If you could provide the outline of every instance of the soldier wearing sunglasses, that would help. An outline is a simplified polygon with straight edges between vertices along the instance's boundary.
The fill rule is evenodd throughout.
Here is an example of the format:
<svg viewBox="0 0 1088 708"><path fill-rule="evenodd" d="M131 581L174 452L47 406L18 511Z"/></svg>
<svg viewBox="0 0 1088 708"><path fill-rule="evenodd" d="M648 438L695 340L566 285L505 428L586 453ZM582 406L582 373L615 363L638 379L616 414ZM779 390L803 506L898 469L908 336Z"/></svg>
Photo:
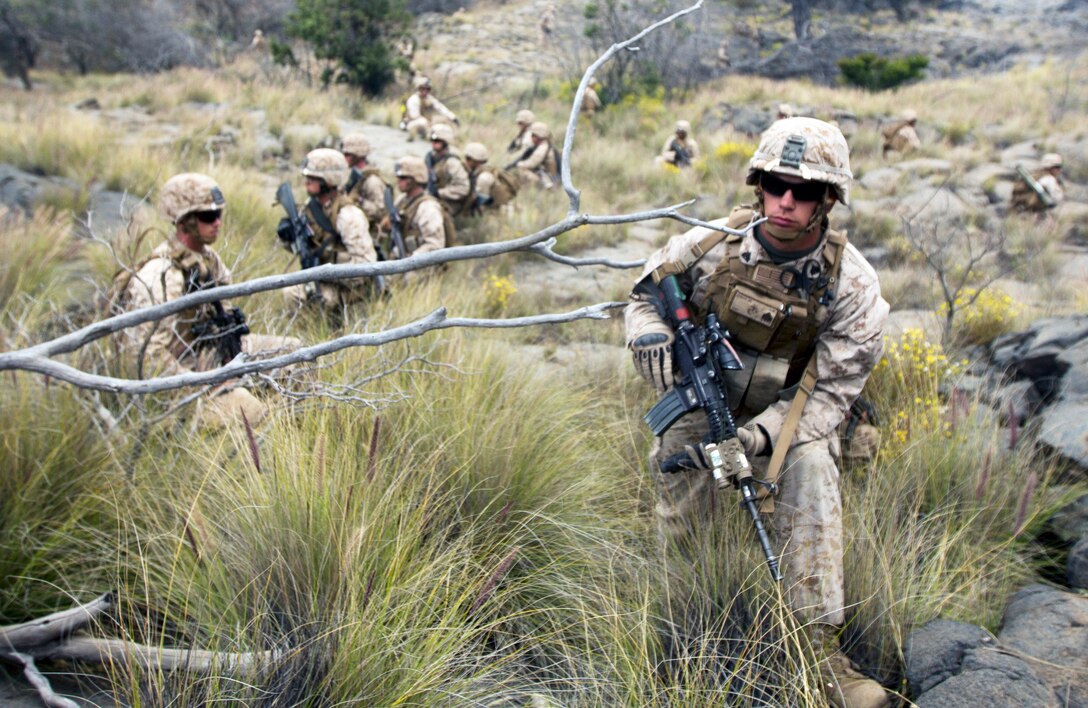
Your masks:
<svg viewBox="0 0 1088 708"><path fill-rule="evenodd" d="M163 303L203 289L231 284L231 273L213 247L219 237L227 201L217 183L209 176L197 173L183 173L170 178L161 188L158 205L160 213L171 225L166 240L133 269L122 271L113 284L111 302L118 309L132 310ZM240 353L251 355L280 353L301 347L301 341L295 338L250 334L242 311L223 301L214 301L123 331L121 346L137 360L138 375L171 375L216 368ZM255 426L267 413L267 406L243 387L221 388L217 394L199 403L197 417L211 427L217 427L244 415Z"/></svg>
<svg viewBox="0 0 1088 708"><path fill-rule="evenodd" d="M643 277L656 281L676 275L697 321L714 312L727 330L745 368L726 372L730 406L740 427L737 435L759 477L774 485L772 521L785 579L786 600L820 659L821 683L832 706L886 706L888 699L881 685L861 674L840 649L839 637L845 618L842 511L838 481L839 427L882 353L882 330L890 307L881 297L877 274L841 232L831 228L829 215L836 202L848 203L851 175L848 144L838 128L817 119L800 117L778 120L765 132L749 166L746 183L754 188L754 202L713 223L743 232L739 235L698 227L675 237L649 257ZM657 440L650 459L659 494L655 511L661 536L678 570L691 566L697 550L711 541L708 531L716 514L734 513L729 504L711 502L716 487L704 445L709 430L703 413L697 409L681 418ZM663 394L673 385L672 331L646 297L635 292L626 311L627 343L633 353L636 369ZM664 475L658 463L684 450L699 468Z"/></svg>

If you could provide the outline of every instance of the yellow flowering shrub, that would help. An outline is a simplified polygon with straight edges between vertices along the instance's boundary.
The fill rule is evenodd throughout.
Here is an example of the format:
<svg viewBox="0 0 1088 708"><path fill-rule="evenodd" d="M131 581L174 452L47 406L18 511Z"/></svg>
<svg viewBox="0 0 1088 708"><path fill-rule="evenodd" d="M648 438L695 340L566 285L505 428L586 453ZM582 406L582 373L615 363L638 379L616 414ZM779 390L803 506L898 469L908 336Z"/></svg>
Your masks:
<svg viewBox="0 0 1088 708"><path fill-rule="evenodd" d="M990 342L998 336L1011 331L1021 311L1020 306L1007 294L999 288L994 287L985 289L980 292L974 289L964 289L955 299L953 305L955 310L954 331L958 338L972 344L984 344ZM948 306L946 302L937 310L942 317L946 317L948 313Z"/></svg>
<svg viewBox="0 0 1088 708"><path fill-rule="evenodd" d="M508 275L501 276L494 273L488 273L484 282L485 299L488 309L493 312L500 313L506 310L510 302L511 297L516 293L517 289L512 277Z"/></svg>
<svg viewBox="0 0 1088 708"><path fill-rule="evenodd" d="M756 150L757 145L753 143L741 142L724 142L717 145L713 153L715 159L727 162L732 162L741 163L749 161Z"/></svg>
<svg viewBox="0 0 1088 708"><path fill-rule="evenodd" d="M967 360L951 361L940 345L928 341L920 329L905 330L898 340L885 339L884 355L874 368L864 393L877 407L891 431L891 435L885 435L886 443L906 443L916 434L940 433L950 437L955 424L955 416L949 414L940 392L948 388L947 384L961 374L968 364Z"/></svg>

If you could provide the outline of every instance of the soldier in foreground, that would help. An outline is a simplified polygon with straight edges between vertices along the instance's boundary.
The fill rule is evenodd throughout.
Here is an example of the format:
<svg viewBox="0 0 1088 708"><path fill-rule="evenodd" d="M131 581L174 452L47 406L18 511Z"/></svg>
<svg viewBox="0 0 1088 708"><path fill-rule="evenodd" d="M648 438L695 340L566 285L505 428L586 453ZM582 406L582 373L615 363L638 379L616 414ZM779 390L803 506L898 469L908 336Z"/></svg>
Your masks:
<svg viewBox="0 0 1088 708"><path fill-rule="evenodd" d="M218 239L226 204L225 198L216 182L205 174L183 173L170 178L163 186L159 199L159 212L172 224L167 239L130 273L126 272L115 284L119 305L129 310L165 303L203 289L231 284L231 274L212 246ZM279 354L299 348L302 342L294 338L251 334L241 311L222 301L215 301L123 331L122 345L127 353L140 357L141 372L159 376L210 370L230 362L238 354ZM244 415L254 426L268 414L266 405L241 386L202 401L198 418L214 426L221 426Z"/></svg>
<svg viewBox="0 0 1088 708"><path fill-rule="evenodd" d="M401 229L408 257L424 254L454 245L456 238L456 231L451 217L438 200L425 190L429 177L427 167L423 159L415 156L405 156L397 162L394 169L397 181L397 188L402 194L396 205L395 211L383 224L383 229L392 229L394 219ZM405 273L405 281L410 282L427 272L418 270ZM428 271L432 273L439 271L440 267Z"/></svg>
<svg viewBox="0 0 1088 708"><path fill-rule="evenodd" d="M431 94L431 83L429 78L424 76L417 76L413 81L416 91L406 100L403 129L409 133L409 141L416 137L425 138L429 135L433 123L437 122L441 119L450 123L459 124L458 117L440 101Z"/></svg>
<svg viewBox="0 0 1088 708"><path fill-rule="evenodd" d="M532 124L530 131L533 144L532 148L525 151L520 157L507 168L515 170L522 185L532 185L548 189L559 183L559 161L558 154L551 144L551 134L547 124L538 121Z"/></svg>
<svg viewBox="0 0 1088 708"><path fill-rule="evenodd" d="M296 246L298 233L288 240L281 229L280 244L299 253L310 253L312 262L302 262L303 268L327 264L361 264L377 262L378 258L366 216L350 197L341 191L348 179L350 171L343 153L329 148L319 148L308 153L302 164L301 173L305 179L305 189L310 198L303 210L302 216L309 230L305 237L308 242L300 249ZM300 304L317 301L326 311L340 313L348 305L367 299L378 288L372 278L357 278L306 285L298 285L285 289L285 295Z"/></svg>
<svg viewBox="0 0 1088 708"><path fill-rule="evenodd" d="M454 218L469 209L474 201L468 170L462 160L453 150L454 133L452 128L444 123L433 126L430 136L432 150L426 155L425 160L431 179L427 188L437 197Z"/></svg>
<svg viewBox="0 0 1088 708"><path fill-rule="evenodd" d="M699 155L698 143L690 136L691 130L690 122L682 119L676 123L675 134L668 138L663 145L660 157L663 162L681 168L690 167Z"/></svg>
<svg viewBox="0 0 1088 708"><path fill-rule="evenodd" d="M1056 207L1064 201L1064 192L1062 176L1063 157L1057 153L1047 153L1043 157L1039 168L1031 174L1019 167L1020 179L1014 186L1010 200L1010 205L1013 210L1020 212L1042 213Z"/></svg>
<svg viewBox="0 0 1088 708"><path fill-rule="evenodd" d="M883 158L887 159L889 154L902 156L921 148L921 142L915 128L917 121L917 113L911 109L907 109L902 114L900 120L893 122L881 131L884 139L882 151Z"/></svg>
<svg viewBox="0 0 1088 708"><path fill-rule="evenodd" d="M379 224L385 214L384 191L387 185L382 178L378 167L370 164L368 160L370 145L368 138L363 133L349 133L342 138L341 150L350 169L348 180L344 187L345 194L357 205L361 208L369 224L371 236L376 238Z"/></svg>
<svg viewBox="0 0 1088 708"><path fill-rule="evenodd" d="M487 165L489 154L487 148L480 143L469 143L464 150L466 164L472 185L472 192L475 196L473 212L480 215L485 209L496 210L512 202L518 188L516 179L506 171Z"/></svg>
<svg viewBox="0 0 1088 708"><path fill-rule="evenodd" d="M674 276L696 320L718 317L745 368L725 373L729 404L741 426L732 442L779 488L773 516L789 608L803 624L820 659L821 684L831 704L853 708L887 706L883 687L859 673L838 646L845 617L842 510L839 487L837 430L882 353L882 329L890 308L881 296L875 271L841 233L829 228L828 214L836 202L847 203L851 175L847 142L834 126L808 117L778 120L764 134L750 164L746 182L755 188L755 205L739 207L714 223L742 231L760 217L768 218L741 237L699 227L675 237L649 258L643 277L655 284ZM658 438L650 459L659 493L655 511L659 530L676 562L689 566L699 535L715 513L733 513L729 504L711 503L715 480L709 470L721 470L708 440L709 418L700 409L682 416ZM627 339L638 372L662 393L671 391L677 375L673 362L675 335L640 280L625 314ZM661 472L663 463L679 453L685 465L673 474Z"/></svg>
<svg viewBox="0 0 1088 708"><path fill-rule="evenodd" d="M530 127L535 120L535 116L531 110L523 109L518 111L516 118L516 123L519 132L511 141L507 148L507 152L521 154L527 149L532 146Z"/></svg>

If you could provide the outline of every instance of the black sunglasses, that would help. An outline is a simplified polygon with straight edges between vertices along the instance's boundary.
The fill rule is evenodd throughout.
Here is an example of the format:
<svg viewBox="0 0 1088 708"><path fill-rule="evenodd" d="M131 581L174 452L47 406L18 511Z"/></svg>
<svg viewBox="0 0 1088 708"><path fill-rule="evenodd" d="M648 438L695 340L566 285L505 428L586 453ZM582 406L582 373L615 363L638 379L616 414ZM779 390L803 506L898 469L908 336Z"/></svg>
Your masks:
<svg viewBox="0 0 1088 708"><path fill-rule="evenodd" d="M202 211L196 212L196 217L199 222L206 224L212 224L222 218L223 210L211 210L209 211Z"/></svg>
<svg viewBox="0 0 1088 708"><path fill-rule="evenodd" d="M827 184L807 181L799 183L787 182L770 173L765 172L760 175L760 187L766 193L776 197L782 197L787 191L791 192L795 201L802 202L816 202L822 200L827 192Z"/></svg>

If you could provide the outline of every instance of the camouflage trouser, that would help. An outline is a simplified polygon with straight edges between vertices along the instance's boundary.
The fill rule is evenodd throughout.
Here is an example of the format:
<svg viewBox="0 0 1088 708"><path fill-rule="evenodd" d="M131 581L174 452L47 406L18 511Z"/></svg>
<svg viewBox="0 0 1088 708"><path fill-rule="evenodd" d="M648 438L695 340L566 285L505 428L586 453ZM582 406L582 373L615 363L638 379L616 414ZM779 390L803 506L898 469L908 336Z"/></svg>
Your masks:
<svg viewBox="0 0 1088 708"><path fill-rule="evenodd" d="M283 288L284 297L298 305L304 305L311 301L311 292L316 293L312 300L319 301L326 310L335 310L347 305L366 300L371 294L373 289L368 282L344 281L335 282L320 282L312 284L300 284Z"/></svg>
<svg viewBox="0 0 1088 708"><path fill-rule="evenodd" d="M785 587L790 608L805 622L815 621L839 625L844 622L842 519L838 469L835 462L837 443L824 439L795 446L787 453L779 481L780 493L776 496L773 522L776 550L781 556ZM703 415L697 412L680 419L657 443L651 453L651 465L658 489L658 501L655 508L659 531L666 542L682 550L696 534L697 526L712 522L712 514L737 513L735 504L725 503L723 496L732 490L718 491L719 503L711 504L716 484L709 472L698 471L663 474L658 471L657 461L683 450L685 445L701 440L708 430ZM756 476L761 477L769 458L762 457L751 460Z"/></svg>

